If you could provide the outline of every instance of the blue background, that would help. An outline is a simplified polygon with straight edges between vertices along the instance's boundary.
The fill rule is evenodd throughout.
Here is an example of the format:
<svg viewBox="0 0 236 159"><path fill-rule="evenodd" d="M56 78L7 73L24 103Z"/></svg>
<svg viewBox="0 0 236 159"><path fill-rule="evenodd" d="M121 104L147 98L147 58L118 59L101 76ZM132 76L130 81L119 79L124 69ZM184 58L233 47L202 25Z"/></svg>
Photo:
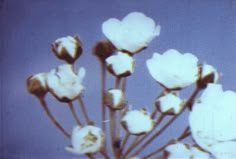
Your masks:
<svg viewBox="0 0 236 159"><path fill-rule="evenodd" d="M111 17L122 18L130 12L135 11L141 11L161 25L161 33L159 37L152 41L147 49L134 57L137 59L135 73L128 79L127 96L130 104L135 108L145 107L151 111L153 107L153 102L155 98L161 90L148 73L145 63L146 59L150 58L153 52L157 52L161 53L171 48L177 49L181 52L189 52L195 54L199 59L200 63L207 63L213 65L224 76L220 82L224 85L224 89L236 90L235 80L236 82L235 33L235 1L231 0L150 0L143 1L139 0L72 0L68 1L64 0L0 0L0 46L1 96L0 100L1 108L1 122L0 126L1 136L0 158L5 159L49 159L53 158L62 159L70 159L76 157L64 151L64 147L71 143L64 138L47 118L36 98L28 94L26 90L25 81L29 75L50 70L63 62L55 58L50 46L53 41L58 38L63 36L76 34L80 37L84 49L83 54L76 64L76 68L82 66L87 69L87 73L84 83L86 90L84 93L84 99L86 106L94 120L99 118L99 105L100 99L99 90L100 86L99 71L99 64L96 58L92 55L91 50L96 42L105 38L101 30L101 23ZM53 97L47 96L47 101L57 118L64 126L69 131L75 124L66 105L54 101ZM161 139L173 137L178 129L183 125L187 123L185 114L184 118L180 118L174 127L164 134ZM108 88L114 84L112 76L108 76L109 84ZM150 149L154 146L158 145L158 142L152 144Z"/></svg>

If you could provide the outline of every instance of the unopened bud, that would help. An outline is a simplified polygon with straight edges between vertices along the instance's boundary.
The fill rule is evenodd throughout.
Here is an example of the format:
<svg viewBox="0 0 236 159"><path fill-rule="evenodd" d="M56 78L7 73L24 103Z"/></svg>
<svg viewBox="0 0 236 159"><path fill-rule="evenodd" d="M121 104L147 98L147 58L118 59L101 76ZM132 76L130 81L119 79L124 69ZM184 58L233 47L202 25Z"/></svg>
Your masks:
<svg viewBox="0 0 236 159"><path fill-rule="evenodd" d="M48 88L46 82L46 74L44 73L38 73L40 74L33 75L28 78L26 82L27 86L27 90L30 91L28 92L36 96L41 97L45 95L48 91Z"/></svg>

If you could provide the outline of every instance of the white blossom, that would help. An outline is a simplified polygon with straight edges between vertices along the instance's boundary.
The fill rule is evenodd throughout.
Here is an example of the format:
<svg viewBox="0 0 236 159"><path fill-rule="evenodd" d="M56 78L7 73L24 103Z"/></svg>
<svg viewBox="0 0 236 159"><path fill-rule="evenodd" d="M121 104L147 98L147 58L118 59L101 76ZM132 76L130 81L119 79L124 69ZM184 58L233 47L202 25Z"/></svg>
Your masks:
<svg viewBox="0 0 236 159"><path fill-rule="evenodd" d="M157 99L156 104L158 108L157 108L160 112L168 114L178 114L181 110L183 106L184 102L176 95L172 93L169 93Z"/></svg>
<svg viewBox="0 0 236 159"><path fill-rule="evenodd" d="M47 83L50 91L58 100L67 102L75 99L80 95L84 88L82 84L82 81L85 75L85 70L84 68L80 68L77 74L74 71L72 65L66 64L58 66L56 69L51 70L48 74L47 72Z"/></svg>
<svg viewBox="0 0 236 159"><path fill-rule="evenodd" d="M126 101L123 91L119 89L111 89L109 90L108 90L105 96L105 103L111 108L116 110L117 109L121 109L125 107L127 102Z"/></svg>
<svg viewBox="0 0 236 159"><path fill-rule="evenodd" d="M154 53L152 58L147 60L147 62L146 62L149 72L154 79L158 82L165 87L169 89L176 89L183 88L190 85L195 82L198 78L199 69L197 64L198 60L193 54L188 53L182 54L178 52L179 51L172 49L168 49L163 55L156 53Z"/></svg>
<svg viewBox="0 0 236 159"><path fill-rule="evenodd" d="M176 142L178 143L172 144L170 145L165 148L165 152L167 153L167 159L210 159L210 155L207 153L202 151L198 148L191 145L188 145L180 142Z"/></svg>
<svg viewBox="0 0 236 159"><path fill-rule="evenodd" d="M126 112L122 119L121 118L121 123L122 125L130 134L137 135L143 134L148 132L152 130L154 125L154 121L151 118L150 114L143 109L139 109L141 110L133 110Z"/></svg>
<svg viewBox="0 0 236 159"><path fill-rule="evenodd" d="M69 36L65 36L67 37L58 38L52 45L52 49L56 56L61 59L65 60L70 63L72 63L81 55L82 51L81 44L78 37L76 35L75 37Z"/></svg>
<svg viewBox="0 0 236 159"><path fill-rule="evenodd" d="M121 21L115 18L111 18L106 21L102 24L102 30L104 34L113 44L117 49L122 51L126 51L130 53L135 53L146 47L147 47L148 43L160 34L160 26L155 24L153 20L142 13L138 12L131 12L125 17L121 20Z"/></svg>
<svg viewBox="0 0 236 159"><path fill-rule="evenodd" d="M236 158L235 149L229 148L232 147L227 144L231 144L235 147L236 133L236 125L231 121L236 121L236 93L232 91L223 91L221 84L208 84L206 88L200 98L199 102L194 104L193 109L190 113L189 120L192 135L197 144L207 151L211 152L215 156L219 159L217 156L219 156L218 151L220 146L222 151L226 152Z"/></svg>
<svg viewBox="0 0 236 159"><path fill-rule="evenodd" d="M78 126L74 127L71 137L72 146L67 146L66 149L68 151L75 154L92 154L100 151L102 148L104 144L104 134L100 128L93 126L89 126L91 125L83 127Z"/></svg>
<svg viewBox="0 0 236 159"><path fill-rule="evenodd" d="M125 53L119 52L115 55L113 55L106 59L106 65L109 71L116 76L120 77L125 76L127 76L133 73L134 71L135 60L129 55Z"/></svg>
<svg viewBox="0 0 236 159"><path fill-rule="evenodd" d="M213 81L209 82L212 83L217 83L217 82L219 79L219 75L216 69L212 66L208 64L203 64L202 66L201 79L205 80L203 79L206 78L210 76L213 76Z"/></svg>

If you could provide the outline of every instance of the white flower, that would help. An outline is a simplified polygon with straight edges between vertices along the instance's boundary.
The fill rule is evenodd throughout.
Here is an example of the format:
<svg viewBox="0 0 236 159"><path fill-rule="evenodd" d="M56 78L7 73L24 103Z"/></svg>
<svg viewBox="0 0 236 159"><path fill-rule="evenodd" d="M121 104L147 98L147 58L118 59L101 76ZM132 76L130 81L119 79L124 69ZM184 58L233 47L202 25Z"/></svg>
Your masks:
<svg viewBox="0 0 236 159"><path fill-rule="evenodd" d="M197 65L198 59L192 54L188 53L182 54L178 52L179 51L172 49L168 49L163 55L156 53L154 53L152 58L147 60L147 62L146 62L149 72L154 79L165 87L169 89L178 89L183 88L190 85L195 82L198 78L198 75L199 69Z"/></svg>
<svg viewBox="0 0 236 159"><path fill-rule="evenodd" d="M181 143L182 142L178 142L174 144L172 144L170 145L165 148L165 152L167 153L167 159L210 159L210 155L207 153L202 151L196 147L189 145Z"/></svg>
<svg viewBox="0 0 236 159"><path fill-rule="evenodd" d="M166 147L165 150L166 151L168 155L167 154L167 159L190 159L191 155L191 153L185 144L179 143L175 143L177 144L173 144Z"/></svg>
<svg viewBox="0 0 236 159"><path fill-rule="evenodd" d="M141 110L134 110L126 112L126 113L121 120L121 123L124 128L131 134L136 135L140 135L148 132L152 130L154 125L154 121L151 119L150 114L143 109L139 109Z"/></svg>
<svg viewBox="0 0 236 159"><path fill-rule="evenodd" d="M106 21L102 24L102 30L104 34L113 44L117 49L122 51L126 51L130 53L135 53L141 50L146 47L150 41L160 34L160 25L156 26L155 22L153 20L142 13L138 12L131 12L125 17L121 21L115 18L111 18Z"/></svg>
<svg viewBox="0 0 236 159"><path fill-rule="evenodd" d="M202 67L201 76L201 80L204 80L202 81L206 80L207 83L217 83L217 82L219 79L219 75L215 68L212 66L208 64L203 64Z"/></svg>
<svg viewBox="0 0 236 159"><path fill-rule="evenodd" d="M66 147L66 150L75 154L92 154L100 151L102 148L104 144L104 134L100 128L93 126L89 126L81 127L77 126L73 129L71 137L72 147L71 146Z"/></svg>
<svg viewBox="0 0 236 159"><path fill-rule="evenodd" d="M121 109L125 107L127 102L126 101L124 94L120 89L112 89L108 90L105 96L105 103L111 108L116 110Z"/></svg>
<svg viewBox="0 0 236 159"><path fill-rule="evenodd" d="M30 93L35 95L37 96L41 96L45 95L48 91L46 80L46 74L44 73L38 73L38 74L30 76L27 80L26 83L27 81L27 88Z"/></svg>
<svg viewBox="0 0 236 159"><path fill-rule="evenodd" d="M77 75L73 70L73 69L72 65L66 64L58 66L56 69L51 70L48 74L47 72L47 83L50 91L58 100L66 102L70 101L75 99L80 95L84 88L82 84L82 81L85 75L85 70L84 68L80 68Z"/></svg>
<svg viewBox="0 0 236 159"><path fill-rule="evenodd" d="M116 76L120 77L127 76L133 73L134 71L135 60L129 55L125 53L119 52L115 55L113 55L106 59L106 64L109 71Z"/></svg>
<svg viewBox="0 0 236 159"><path fill-rule="evenodd" d="M76 35L75 37L69 36L65 36L67 37L63 37L56 40L55 41L52 45L52 49L56 56L60 59L62 59L68 62L68 63L72 63L81 55L82 51L81 44L79 39Z"/></svg>
<svg viewBox="0 0 236 159"><path fill-rule="evenodd" d="M184 103L179 97L172 93L169 93L157 99L156 104L157 108L160 112L172 115L173 114L178 114L181 110L183 106Z"/></svg>
<svg viewBox="0 0 236 159"><path fill-rule="evenodd" d="M206 88L200 98L200 102L194 104L193 109L190 113L189 120L192 135L197 144L207 151L211 152L215 156L220 156L216 150L221 149L221 152L226 152L236 158L235 149L229 148L232 147L227 145L229 144L235 147L236 139L236 124L233 123L233 121L236 121L236 93L232 91L223 91L221 85L217 84L208 84Z"/></svg>

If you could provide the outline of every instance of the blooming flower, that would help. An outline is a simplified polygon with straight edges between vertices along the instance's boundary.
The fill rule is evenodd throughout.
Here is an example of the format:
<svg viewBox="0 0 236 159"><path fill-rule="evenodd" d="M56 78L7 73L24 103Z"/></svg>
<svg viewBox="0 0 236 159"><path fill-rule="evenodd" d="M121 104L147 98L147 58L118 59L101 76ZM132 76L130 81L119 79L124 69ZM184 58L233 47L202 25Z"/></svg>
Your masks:
<svg viewBox="0 0 236 159"><path fill-rule="evenodd" d="M198 59L192 54L188 53L182 54L178 52L179 51L172 49L168 49L163 55L156 53L154 53L152 58L147 60L146 62L149 72L154 79L158 82L165 87L169 89L178 89L183 88L190 85L195 82L198 78L199 74L198 76L199 69L197 65Z"/></svg>
<svg viewBox="0 0 236 159"><path fill-rule="evenodd" d="M35 95L38 96L44 96L48 91L46 80L46 74L44 73L38 73L38 74L30 76L27 80L26 82L27 84L27 88L30 93Z"/></svg>
<svg viewBox="0 0 236 159"><path fill-rule="evenodd" d="M72 153L77 154L92 154L100 151L102 148L104 144L104 134L100 128L93 126L88 125L90 126L81 127L77 126L73 129L71 137L72 146L70 146L66 147L66 150Z"/></svg>
<svg viewBox="0 0 236 159"><path fill-rule="evenodd" d="M102 24L102 30L104 34L113 44L118 50L125 51L130 53L134 53L138 52L144 48L147 47L148 44L152 39L160 34L160 25L156 26L155 22L153 20L142 13L138 12L133 12L131 13L130 13L125 17L121 21L115 18L111 18L106 21Z"/></svg>
<svg viewBox="0 0 236 159"><path fill-rule="evenodd" d="M193 109L190 113L189 120L192 135L197 144L207 151L211 152L218 159L225 158L229 157L236 158L236 151L235 153L236 145L236 125L231 122L236 120L236 93L232 91L223 91L221 85L217 84L208 84L206 88L200 98L200 102L194 104Z"/></svg>
<svg viewBox="0 0 236 159"><path fill-rule="evenodd" d="M120 77L124 77L129 75L133 73L134 71L135 60L129 55L125 53L119 52L115 55L113 55L106 59L106 65L109 71L114 75Z"/></svg>
<svg viewBox="0 0 236 159"><path fill-rule="evenodd" d="M136 135L140 135L148 132L152 130L154 125L154 121L151 119L150 114L143 109L139 109L141 110L134 110L126 112L126 113L121 120L121 123L124 128L131 134Z"/></svg>
<svg viewBox="0 0 236 159"><path fill-rule="evenodd" d="M125 107L127 102L126 101L124 94L120 89L112 89L108 90L105 96L105 103L111 108L116 110L121 109Z"/></svg>
<svg viewBox="0 0 236 159"><path fill-rule="evenodd" d="M74 37L68 36L57 39L52 45L52 50L56 56L60 59L67 61L68 63L72 63L80 56L82 52L81 43L78 37L76 36Z"/></svg>
<svg viewBox="0 0 236 159"><path fill-rule="evenodd" d="M184 144L180 142L176 142L178 143L172 144L170 145L165 148L166 156L167 156L166 159L210 159L210 155L207 153L202 151L196 147L190 145Z"/></svg>
<svg viewBox="0 0 236 159"><path fill-rule="evenodd" d="M47 72L47 84L51 93L56 97L59 101L66 102L73 100L79 96L83 90L84 88L82 84L82 81L85 75L85 70L84 68L80 68L77 75L73 70L73 69L72 65L66 64L58 66L56 69L51 70L48 74Z"/></svg>
<svg viewBox="0 0 236 159"><path fill-rule="evenodd" d="M171 115L176 114L178 114L182 108L184 103L179 97L172 93L169 93L161 97L156 100L156 105L158 110L163 113Z"/></svg>

